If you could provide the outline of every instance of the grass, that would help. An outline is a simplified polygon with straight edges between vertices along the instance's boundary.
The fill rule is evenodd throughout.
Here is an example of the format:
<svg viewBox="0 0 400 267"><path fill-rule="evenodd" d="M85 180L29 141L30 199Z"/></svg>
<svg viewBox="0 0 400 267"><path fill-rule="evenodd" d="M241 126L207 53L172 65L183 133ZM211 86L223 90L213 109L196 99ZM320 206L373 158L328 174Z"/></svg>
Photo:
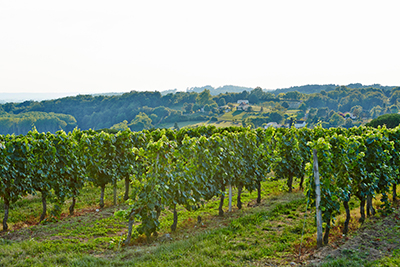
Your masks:
<svg viewBox="0 0 400 267"><path fill-rule="evenodd" d="M225 113L218 118L219 120L226 121L238 121L240 122L247 117L250 112L238 110L234 111L233 111Z"/></svg>
<svg viewBox="0 0 400 267"><path fill-rule="evenodd" d="M293 252L293 244L298 243L298 235L302 220L294 220L300 218L305 206L302 192L291 194L284 193L280 190L285 184L281 181L274 181L263 184L263 201L261 205L255 205L256 192L250 193L245 191L242 195L242 200L246 207L241 210L236 209L222 217L217 216L219 199L214 199L195 211L179 210L178 228L176 232L171 234L174 241L163 243L154 237L148 245L143 236L134 241L131 246L123 246L127 225L126 221L113 216L114 211L124 206L111 207L112 189L106 189L106 209L96 211L99 189L88 186L82 192L83 197L77 202L77 216L65 216L60 222L43 225L35 225L41 212L40 196L30 196L13 205L10 215L10 231L0 236L0 266L56 266L60 265L83 266L96 266L100 264L107 266L131 266L136 263L141 266L177 266L191 264L197 266L238 266L251 265L267 257L269 261L280 262ZM169 233L173 218L171 211L165 211L162 216L159 234ZM201 225L197 223L197 215L202 217ZM228 210L228 203L226 199L224 209ZM62 210L67 213L67 204ZM120 184L120 192L124 185ZM236 196L232 201L236 203ZM263 242L268 239L272 242Z"/></svg>
<svg viewBox="0 0 400 267"><path fill-rule="evenodd" d="M196 123L196 124L190 126L196 126L209 125L213 125L217 127L223 127L238 126L242 126L242 123L240 122L227 121L221 120L217 120L219 121L213 122L209 121L200 123Z"/></svg>
<svg viewBox="0 0 400 267"><path fill-rule="evenodd" d="M178 126L181 128L189 126L213 125L217 127L241 126L242 126L242 121L247 118L255 118L263 114L265 114L271 111L268 107L263 107L263 112L261 112L261 106L257 105L251 105L253 111L249 112L245 111L240 111L236 110L225 113L221 115L217 116L218 121L190 121L178 122ZM176 123L162 123L156 126L159 128L173 128ZM285 113L290 116L294 115L299 111L294 109L287 109Z"/></svg>
<svg viewBox="0 0 400 267"><path fill-rule="evenodd" d="M183 128L183 127L192 126L194 125L207 123L207 121L184 121L182 122L178 122L178 127ZM157 124L157 128L173 128L175 124L176 123L162 123L158 125Z"/></svg>
<svg viewBox="0 0 400 267"><path fill-rule="evenodd" d="M34 225L39 222L39 218L42 212L42 206L41 197L40 193L36 195L28 195L17 202L10 205L8 224L11 231L23 227ZM84 212L95 210L98 205L100 197L100 188L98 188L88 185L82 189L76 203L75 210L76 208L78 214ZM111 186L108 186L105 191L105 202L106 206L110 206L113 198L113 192ZM68 208L72 201L69 199L62 208L63 217L67 216L68 212ZM55 204L49 199L47 201L47 210L48 212L54 208ZM4 214L4 208L3 199L0 202L0 214ZM122 193L122 181L119 186ZM123 197L120 194L120 199Z"/></svg>
<svg viewBox="0 0 400 267"><path fill-rule="evenodd" d="M330 244L330 249L321 263L314 266L400 266L400 217L399 202L394 203L394 212L388 215L384 215L378 212L375 216L367 218L365 223L361 225L354 222L359 218L358 211L359 206L353 201L353 205L356 209L352 209L352 232L345 238L346 242L337 239L335 244ZM381 203L377 200L381 196L376 196L373 204L377 210ZM338 220L340 225L344 219L342 215Z"/></svg>
<svg viewBox="0 0 400 267"><path fill-rule="evenodd" d="M243 191L242 198L244 208L239 211L236 207L236 190L233 199L234 208L232 212L228 212L228 200L224 204L225 217L218 217L219 198L213 199L196 211L188 211L181 207L178 211L178 227L176 232L169 233L173 218L172 212L167 210L162 213L158 238L152 237L149 244L142 235L127 246L123 244L127 231L127 222L113 215L116 210L124 208L123 204L113 207L111 203L112 195L112 187L106 188L106 208L98 210L99 189L91 186L85 187L77 204L76 216L64 216L62 220L56 223L35 225L41 212L40 196L30 196L13 205L10 215L10 232L0 234L0 266L180 266L251 266L286 265L292 262L300 263L305 261L306 257L314 252L316 244L315 237L315 225L313 208L309 207L305 218L307 203L303 193L297 190L289 194L284 191L285 181L270 181L262 183L262 201L259 205L255 202L256 192ZM325 266L360 266L366 263L366 257L360 252L349 252L347 256L328 261ZM396 266L400 259L398 250L390 257L380 259L374 266ZM332 231L331 241L339 241L342 237L337 225ZM359 227L355 215L350 228L354 230ZM170 234L172 241L163 238L166 233ZM353 201L350 207L357 209L357 202ZM343 216L338 216L337 223L344 220ZM119 186L119 192L124 191L122 182ZM0 215L4 212L0 201ZM199 215L202 219L200 224L196 221ZM67 213L67 204L62 211Z"/></svg>

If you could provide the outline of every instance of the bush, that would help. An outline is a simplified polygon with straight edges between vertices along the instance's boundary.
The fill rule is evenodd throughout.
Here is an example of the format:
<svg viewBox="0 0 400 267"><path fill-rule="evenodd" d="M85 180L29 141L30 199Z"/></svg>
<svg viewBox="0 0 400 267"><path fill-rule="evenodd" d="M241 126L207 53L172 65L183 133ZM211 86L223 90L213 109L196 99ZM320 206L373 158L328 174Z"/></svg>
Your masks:
<svg viewBox="0 0 400 267"><path fill-rule="evenodd" d="M376 127L386 125L387 128L394 128L400 125L400 114L385 114L380 116L366 124L366 126Z"/></svg>
<svg viewBox="0 0 400 267"><path fill-rule="evenodd" d="M218 121L217 117L213 116L210 120L212 122Z"/></svg>

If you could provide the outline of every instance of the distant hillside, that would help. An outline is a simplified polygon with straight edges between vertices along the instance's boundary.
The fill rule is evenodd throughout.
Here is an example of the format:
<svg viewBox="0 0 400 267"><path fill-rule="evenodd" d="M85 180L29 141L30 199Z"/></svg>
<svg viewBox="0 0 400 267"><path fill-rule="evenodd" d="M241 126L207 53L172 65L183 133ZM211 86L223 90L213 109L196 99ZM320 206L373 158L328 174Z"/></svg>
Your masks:
<svg viewBox="0 0 400 267"><path fill-rule="evenodd" d="M271 90L268 92L274 93L272 94L277 95L280 93L286 93L292 91L297 91L304 94L318 93L322 91L326 91L326 92L334 90L338 85L333 84L321 85L313 84L313 85L293 86L294 87L275 89L276 90Z"/></svg>
<svg viewBox="0 0 400 267"><path fill-rule="evenodd" d="M58 114L51 112L41 112L35 111L33 112L29 112L17 114L10 113L0 112L0 134L25 134L29 132L34 126L40 132L55 132L59 130L72 131L77 125L77 121L73 116L66 114Z"/></svg>
<svg viewBox="0 0 400 267"><path fill-rule="evenodd" d="M304 94L320 93L322 91L328 92L331 91L336 90L334 89L341 85L329 84L322 85L314 84L311 85L295 86L287 88L282 88L268 91L276 95L280 93L286 93L292 91L297 91ZM345 87L355 89L355 88L359 89L366 88L373 88L385 90L390 90L396 87L397 86L383 86L379 84L367 85L363 85L359 83L353 83L351 84L345 85Z"/></svg>
<svg viewBox="0 0 400 267"><path fill-rule="evenodd" d="M2 104L10 102L14 103L18 103L26 101L38 101L51 100L58 99L71 96L76 96L80 94L76 93L0 93L0 104ZM92 96L108 96L121 95L124 93L120 93L113 92L109 93L100 93L92 94Z"/></svg>
<svg viewBox="0 0 400 267"><path fill-rule="evenodd" d="M17 103L28 101L38 101L58 99L70 96L76 96L80 93L0 93L0 105L8 102ZM269 89L263 89L264 92L269 92L277 95L280 93L286 93L292 91L297 91L304 94L318 93L322 91L328 92L333 90L339 86L334 84L319 85L317 84L310 84L312 85L295 86L287 88ZM224 85L224 86L215 88L209 85L199 87L190 87L184 92L191 93L200 93L206 89L210 91L211 95L215 96L220 94L231 93L242 93L243 91L250 92L255 88L248 87L229 85ZM383 86L379 84L367 85L363 85L359 83L354 83L346 85L347 88L375 88L385 90L391 90L397 86ZM86 94L94 97L101 96L120 96L124 94L123 92L110 92L106 93ZM171 90L159 91L162 95L173 94L181 92L176 89L169 89Z"/></svg>
<svg viewBox="0 0 400 267"><path fill-rule="evenodd" d="M218 95L218 94L231 92L232 93L240 93L244 91L250 91L254 89L255 88L248 87L236 86L230 85L226 85L221 87L215 88L209 85L205 85L207 86L199 87L192 87L188 89L187 88L187 92L194 92L199 93L205 90L206 89L210 90L211 95Z"/></svg>
<svg viewBox="0 0 400 267"><path fill-rule="evenodd" d="M8 133L20 133L25 131L27 127L38 126L40 121L44 125L44 120L38 121L33 117L41 117L39 113L28 113L37 112L71 115L67 118L73 123L65 122L53 123L57 120L49 117L46 123L52 121L53 126L46 130L51 131L62 129L68 130L75 126L83 130L88 129L100 129L107 128L124 129L128 127L133 130L150 129L154 127L164 127L171 124L215 120L222 115L225 111L219 108L228 104L232 107L239 100L248 100L251 105L269 107L283 114L284 109L290 107L291 102L302 102L301 111L311 110L311 114L308 118L314 117L313 124L323 119L327 121L336 113L356 112L364 118L374 118L385 113L397 113L400 109L400 88L391 86L352 84L345 86L330 85L308 85L272 90L227 85L215 89L211 86L189 88L186 92L174 90L167 94L163 94L159 91L145 92L114 93L91 95L79 95L50 100L0 104L0 114L7 118L3 122L0 131ZM12 116L28 114L30 120ZM297 116L301 118L305 115L300 112Z"/></svg>
<svg viewBox="0 0 400 267"><path fill-rule="evenodd" d="M78 95L75 93L0 93L0 103L5 103L10 102L17 103L29 100L32 101L38 101L56 99L64 97Z"/></svg>
<svg viewBox="0 0 400 267"><path fill-rule="evenodd" d="M320 85L318 84L309 84L311 85L295 86L287 88L269 89L263 89L263 91L272 93L277 96L280 93L285 93L293 91L297 91L304 94L320 93L322 91L328 92L333 90L341 85L331 84ZM221 87L215 88L209 85L200 87L192 87L185 90L188 92L193 92L200 93L206 89L210 91L211 95L215 96L220 94L229 93L240 93L244 91L250 92L255 88L247 87L230 85L226 85ZM345 87L354 89L355 87L360 89L365 88L375 88L385 90L391 90L397 86L383 86L379 84L367 85L363 85L359 83L354 83L345 85ZM176 88L175 90L170 90L167 92L173 93L177 92ZM166 93L162 91L163 95Z"/></svg>

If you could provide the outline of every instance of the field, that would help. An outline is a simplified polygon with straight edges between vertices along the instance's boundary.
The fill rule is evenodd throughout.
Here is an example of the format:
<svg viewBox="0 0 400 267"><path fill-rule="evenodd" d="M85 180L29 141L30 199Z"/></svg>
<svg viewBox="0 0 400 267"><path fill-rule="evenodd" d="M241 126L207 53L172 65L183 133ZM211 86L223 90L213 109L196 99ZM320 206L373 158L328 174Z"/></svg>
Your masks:
<svg viewBox="0 0 400 267"><path fill-rule="evenodd" d="M114 216L114 212L124 208L124 204L112 206L112 188L106 189L106 207L99 210L97 202L99 189L89 186L85 187L77 203L77 210L75 216L67 216L66 204L63 209L63 215L59 222L48 222L38 225L41 203L39 196L29 196L13 205L10 215L10 231L0 233L0 266L184 266L282 266L304 263L311 260L317 262L327 257L327 266L396 266L400 261L400 237L397 230L400 226L398 211L386 218L375 217L360 226L356 219L357 213L357 202L349 202L354 214L351 224L351 234L345 237L341 235L339 227L333 227L330 238L333 242L319 251L315 250L315 227L313 207L309 207L302 192L296 190L292 193L283 192L284 181L268 181L263 183L262 200L260 204L255 203L256 193L243 192L244 209L240 210L234 208L232 213L227 212L227 201L225 201L225 217L218 217L218 199L209 202L198 210L190 212L180 209L178 227L176 233L170 233L169 227L172 223L172 213L168 211L163 213L158 238L153 237L148 243L144 237L138 236L128 247L123 244L127 231L127 223L125 219ZM338 252L337 247L348 239L343 249ZM339 217L336 225L341 225L344 219ZM361 249L357 246L365 246L371 250ZM201 216L201 222L198 222L197 216ZM381 258L386 254L394 256ZM123 191L121 183L118 190ZM364 236L372 236L369 240ZM0 209L0 215L5 211Z"/></svg>
<svg viewBox="0 0 400 267"><path fill-rule="evenodd" d="M179 122L177 123L180 128L185 127L190 127L214 125L214 126L219 127L242 126L242 121L247 118L254 118L258 116L263 113L271 111L267 108L265 106L263 112L261 112L261 106L251 105L253 112L241 111L236 110L225 113L221 115L217 116L218 121L191 121ZM159 127L166 128L173 128L175 123L164 123L157 126ZM284 113L290 116L294 115L299 111L294 109L289 109Z"/></svg>

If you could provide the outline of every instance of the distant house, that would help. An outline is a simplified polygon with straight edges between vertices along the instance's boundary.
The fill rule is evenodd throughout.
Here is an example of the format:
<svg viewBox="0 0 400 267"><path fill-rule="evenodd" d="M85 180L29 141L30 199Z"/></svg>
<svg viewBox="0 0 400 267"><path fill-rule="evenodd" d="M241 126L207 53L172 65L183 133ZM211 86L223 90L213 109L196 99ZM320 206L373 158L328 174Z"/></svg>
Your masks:
<svg viewBox="0 0 400 267"><path fill-rule="evenodd" d="M247 111L247 110L250 106L249 104L248 106L248 102L246 99L247 103L246 105L246 103L242 102L238 105L240 106L237 106L237 110L240 110Z"/></svg>
<svg viewBox="0 0 400 267"><path fill-rule="evenodd" d="M223 105L225 106L219 106L218 109L224 109L231 108L227 105Z"/></svg>
<svg viewBox="0 0 400 267"><path fill-rule="evenodd" d="M347 118L345 117L347 116L352 119L355 120L357 117L353 115L353 114L348 112L344 113L338 112L338 114L342 116L343 118Z"/></svg>
<svg viewBox="0 0 400 267"><path fill-rule="evenodd" d="M270 127L279 128L283 127L283 125L279 124L276 122L270 122L263 127L266 129Z"/></svg>
<svg viewBox="0 0 400 267"><path fill-rule="evenodd" d="M299 122L294 124L295 128L300 129L298 128L302 128L306 126L306 122L304 121L299 121Z"/></svg>
<svg viewBox="0 0 400 267"><path fill-rule="evenodd" d="M218 109L223 110L224 110L225 113L230 112L231 108L227 105L222 106L218 107Z"/></svg>
<svg viewBox="0 0 400 267"><path fill-rule="evenodd" d="M248 106L249 102L248 100L239 100L238 99L237 104L239 104L239 105L243 103L243 104L247 104Z"/></svg>

